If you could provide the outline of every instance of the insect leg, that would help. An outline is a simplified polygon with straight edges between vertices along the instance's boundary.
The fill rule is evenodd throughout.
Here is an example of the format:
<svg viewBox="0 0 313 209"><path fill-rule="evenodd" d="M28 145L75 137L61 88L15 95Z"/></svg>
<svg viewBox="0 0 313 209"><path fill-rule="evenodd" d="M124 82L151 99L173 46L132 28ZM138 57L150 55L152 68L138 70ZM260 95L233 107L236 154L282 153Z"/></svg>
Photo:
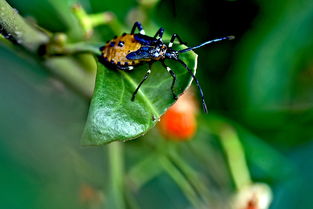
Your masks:
<svg viewBox="0 0 313 209"><path fill-rule="evenodd" d="M140 34L145 35L145 31L144 31L142 26L140 22L135 22L132 28L131 33L131 34L135 34L134 33L136 29L137 27L138 29Z"/></svg>
<svg viewBox="0 0 313 209"><path fill-rule="evenodd" d="M178 39L179 43L182 44L186 45L186 42L183 42L181 38L180 39L180 35L179 37L176 33L174 34L173 34L168 45L168 47L172 47L173 43L174 43L175 39Z"/></svg>
<svg viewBox="0 0 313 209"><path fill-rule="evenodd" d="M133 70L134 67L132 66L128 66L116 65L117 69L125 71L129 71Z"/></svg>
<svg viewBox="0 0 313 209"><path fill-rule="evenodd" d="M171 91L174 99L177 100L178 98L176 94L174 92L174 87L176 79L176 74L172 71L170 67L167 66L164 62L165 61L161 61L162 64L164 68L167 68L165 69L169 72L173 79L171 86Z"/></svg>
<svg viewBox="0 0 313 209"><path fill-rule="evenodd" d="M144 82L149 76L151 72L151 67L152 63L149 63L149 67L145 75L144 76L144 77L137 87L135 91L134 91L132 96L131 101L134 101L136 95L141 86Z"/></svg>
<svg viewBox="0 0 313 209"><path fill-rule="evenodd" d="M208 112L206 104L204 99L204 95L201 87L198 80L197 79L191 70L182 60L178 59L175 61L177 61L183 65L186 70L187 68L187 70L193 78L194 80L195 81L200 93L202 101L202 105L205 113L207 113Z"/></svg>
<svg viewBox="0 0 313 209"><path fill-rule="evenodd" d="M159 37L160 39L161 41L163 36L164 31L163 27L162 29L161 27L156 33L154 37L155 38Z"/></svg>

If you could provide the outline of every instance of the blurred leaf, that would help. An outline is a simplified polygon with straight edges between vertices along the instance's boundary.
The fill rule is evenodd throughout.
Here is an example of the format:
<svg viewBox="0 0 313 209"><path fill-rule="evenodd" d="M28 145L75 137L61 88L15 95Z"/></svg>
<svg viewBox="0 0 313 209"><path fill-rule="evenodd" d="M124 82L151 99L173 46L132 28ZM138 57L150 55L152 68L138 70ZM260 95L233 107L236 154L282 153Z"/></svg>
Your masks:
<svg viewBox="0 0 313 209"><path fill-rule="evenodd" d="M118 19L122 20L125 19L128 14L129 10L133 7L137 6L138 3L134 0L126 0L128 1L122 0L109 1L97 0L89 0L90 7L92 8L93 12L113 11L114 11L114 14L117 15Z"/></svg>
<svg viewBox="0 0 313 209"><path fill-rule="evenodd" d="M288 158L294 167L295 171L293 176L287 180L281 182L275 187L275 191L273 203L271 209L291 209L298 208L300 209L313 208L312 196L313 188L312 177L313 179L313 161L312 159L313 145L312 141L310 142L298 147L288 154ZM281 169L284 166L280 166Z"/></svg>
<svg viewBox="0 0 313 209"><path fill-rule="evenodd" d="M19 51L10 49L0 44L0 64L6 67L0 67L0 183L1 187L0 194L0 208L29 209L43 208L47 209L84 208L79 199L79 189L81 184L91 184L99 188L103 183L103 171L104 158L98 157L103 155L103 149L81 149L79 141L88 107L87 101L82 97L65 86L47 71L42 65L19 49Z"/></svg>
<svg viewBox="0 0 313 209"><path fill-rule="evenodd" d="M94 94L91 103L88 117L83 136L82 144L87 145L98 145L108 143L117 140L123 141L136 138L144 134L156 124L160 117L175 101L171 92L170 87L172 82L172 78L165 68L159 63L152 64L151 75L145 82L138 93L134 102L131 101L131 96L146 72L148 66L144 65L135 69L133 72L128 72L112 70L105 68L102 64L98 63L98 70ZM174 61L167 61L167 63L176 74L177 78L174 89L177 95L181 94L191 83L192 80L190 75L182 65ZM193 52L189 52L181 55L181 58L195 74L197 63L197 55Z"/></svg>
<svg viewBox="0 0 313 209"><path fill-rule="evenodd" d="M312 26L313 16L313 1L291 1L278 3L275 1L267 4L264 8L264 15L260 16L257 27L246 36L243 40L235 68L236 72L236 88L238 92L233 99L231 105L237 100L238 106L242 111L249 124L256 127L271 128L282 127L287 116L286 107L291 105L295 100L292 90L295 80L295 74L302 68L301 63L312 56L313 41L312 36L313 30Z"/></svg>
<svg viewBox="0 0 313 209"><path fill-rule="evenodd" d="M294 175L294 168L285 156L283 155L261 139L256 136L252 133L240 126L236 125L237 130L243 146L245 150L245 154L248 162L251 168L251 173L255 179L260 179L273 182L281 182L288 179Z"/></svg>

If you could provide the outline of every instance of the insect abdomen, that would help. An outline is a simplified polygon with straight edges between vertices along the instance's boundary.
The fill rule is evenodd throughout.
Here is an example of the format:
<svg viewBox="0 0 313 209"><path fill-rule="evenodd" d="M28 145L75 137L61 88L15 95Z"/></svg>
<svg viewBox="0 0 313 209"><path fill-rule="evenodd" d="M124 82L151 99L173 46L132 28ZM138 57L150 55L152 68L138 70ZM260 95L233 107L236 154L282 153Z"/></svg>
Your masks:
<svg viewBox="0 0 313 209"><path fill-rule="evenodd" d="M135 40L134 35L130 34L125 34L123 35L115 38L107 42L107 44L101 49L102 51L102 55L101 55L105 62L107 62L111 64L124 66L126 65L131 66L136 65L140 63L140 60L130 60L126 58L127 55L132 52L136 51L142 46L139 42Z"/></svg>

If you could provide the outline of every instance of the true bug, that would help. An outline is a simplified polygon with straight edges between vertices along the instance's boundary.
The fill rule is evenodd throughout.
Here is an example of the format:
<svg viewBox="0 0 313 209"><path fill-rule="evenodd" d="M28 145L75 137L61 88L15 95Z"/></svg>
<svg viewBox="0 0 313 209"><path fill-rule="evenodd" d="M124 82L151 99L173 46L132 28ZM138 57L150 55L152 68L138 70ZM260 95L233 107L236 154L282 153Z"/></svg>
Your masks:
<svg viewBox="0 0 313 209"><path fill-rule="evenodd" d="M174 87L176 79L175 73L165 64L164 60L169 59L175 60L182 64L184 68L188 71L195 81L199 89L202 101L204 111L207 112L207 107L204 98L203 92L197 79L188 66L179 58L179 54L193 50L208 44L224 40L229 40L234 39L234 36L228 36L207 41L196 46L176 51L172 47L176 38L180 44L185 44L177 34L173 34L168 45L164 44L162 38L164 32L164 28L160 28L153 37L146 36L142 26L138 21L133 26L130 34L123 33L122 36L115 37L100 48L102 54L99 58L99 61L110 68L128 71L133 70L135 66L145 63L148 63L148 69L142 80L133 93L131 100L134 101L136 95L141 86L151 73L151 65L156 61L160 61L170 74L173 79L171 86L171 92L175 100L178 98L174 92ZM134 33L137 28L140 33Z"/></svg>

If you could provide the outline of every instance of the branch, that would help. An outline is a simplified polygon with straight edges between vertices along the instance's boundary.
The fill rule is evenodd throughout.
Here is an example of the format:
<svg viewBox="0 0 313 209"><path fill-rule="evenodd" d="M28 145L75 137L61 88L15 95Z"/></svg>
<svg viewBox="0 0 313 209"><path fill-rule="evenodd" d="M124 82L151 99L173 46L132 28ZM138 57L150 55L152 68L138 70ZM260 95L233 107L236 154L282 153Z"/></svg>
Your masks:
<svg viewBox="0 0 313 209"><path fill-rule="evenodd" d="M4 29L0 32L3 33L5 37L13 39L17 43L23 46L30 51L37 52L38 47L43 44L49 42L49 37L43 33L35 29L31 26L19 15L17 11L10 6L5 0L0 0L0 26Z"/></svg>

